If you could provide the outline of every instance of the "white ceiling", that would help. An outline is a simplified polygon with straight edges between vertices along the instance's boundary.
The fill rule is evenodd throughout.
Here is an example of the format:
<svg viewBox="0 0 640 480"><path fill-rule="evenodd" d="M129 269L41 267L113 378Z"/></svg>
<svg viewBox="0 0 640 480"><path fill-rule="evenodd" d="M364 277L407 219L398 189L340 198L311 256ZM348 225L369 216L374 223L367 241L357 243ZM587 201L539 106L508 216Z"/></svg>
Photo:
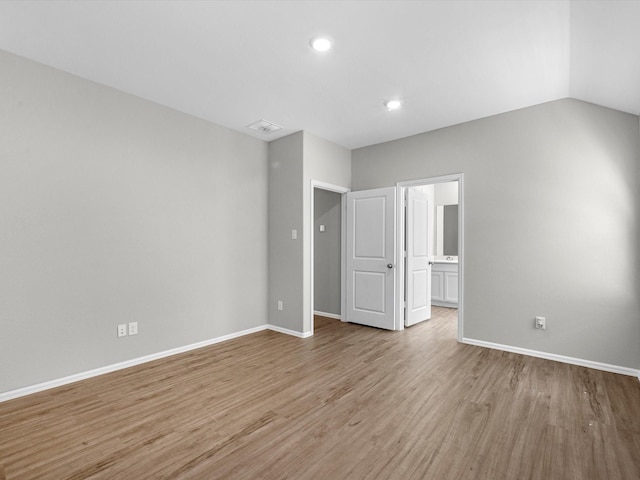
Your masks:
<svg viewBox="0 0 640 480"><path fill-rule="evenodd" d="M0 48L268 141L304 129L348 148L357 148L565 97L573 97L638 115L640 111L640 1L551 1L193 1L0 1ZM317 33L331 35L335 47L327 54L317 54L309 48L308 40ZM283 130L265 137L245 127L262 118L283 126ZM387 112L382 102L393 96L403 97L406 104L401 111Z"/></svg>

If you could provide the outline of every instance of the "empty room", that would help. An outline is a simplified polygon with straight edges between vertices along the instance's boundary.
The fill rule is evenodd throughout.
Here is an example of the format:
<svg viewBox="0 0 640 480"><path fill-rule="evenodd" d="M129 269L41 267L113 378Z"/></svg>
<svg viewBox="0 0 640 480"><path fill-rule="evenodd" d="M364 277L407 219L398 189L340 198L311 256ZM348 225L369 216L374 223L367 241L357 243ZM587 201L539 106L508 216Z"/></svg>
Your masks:
<svg viewBox="0 0 640 480"><path fill-rule="evenodd" d="M9 0L0 2L0 480L63 479L515 479L638 480L640 470L640 0L459 0L389 1Z"/></svg>

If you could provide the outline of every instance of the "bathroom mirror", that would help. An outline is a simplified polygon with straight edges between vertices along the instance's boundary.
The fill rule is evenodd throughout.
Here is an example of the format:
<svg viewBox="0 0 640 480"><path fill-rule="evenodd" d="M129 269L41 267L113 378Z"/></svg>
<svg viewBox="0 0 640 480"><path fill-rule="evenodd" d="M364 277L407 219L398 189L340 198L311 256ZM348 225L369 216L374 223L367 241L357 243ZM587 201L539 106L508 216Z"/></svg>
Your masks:
<svg viewBox="0 0 640 480"><path fill-rule="evenodd" d="M441 256L458 256L458 205L445 205L436 207L436 255Z"/></svg>

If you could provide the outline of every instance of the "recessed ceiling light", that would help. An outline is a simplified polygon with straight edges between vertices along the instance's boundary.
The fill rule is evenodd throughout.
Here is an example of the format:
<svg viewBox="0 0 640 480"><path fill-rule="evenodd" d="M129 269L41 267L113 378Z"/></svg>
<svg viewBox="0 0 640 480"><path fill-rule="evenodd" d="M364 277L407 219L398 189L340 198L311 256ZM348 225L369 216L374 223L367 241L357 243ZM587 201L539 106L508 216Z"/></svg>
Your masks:
<svg viewBox="0 0 640 480"><path fill-rule="evenodd" d="M384 104L389 111L400 109L403 105L403 100L399 99L392 99L385 102L384 103Z"/></svg>
<svg viewBox="0 0 640 480"><path fill-rule="evenodd" d="M332 44L331 40L329 38L320 36L316 36L311 39L309 43L312 48L318 52L326 52L331 48Z"/></svg>

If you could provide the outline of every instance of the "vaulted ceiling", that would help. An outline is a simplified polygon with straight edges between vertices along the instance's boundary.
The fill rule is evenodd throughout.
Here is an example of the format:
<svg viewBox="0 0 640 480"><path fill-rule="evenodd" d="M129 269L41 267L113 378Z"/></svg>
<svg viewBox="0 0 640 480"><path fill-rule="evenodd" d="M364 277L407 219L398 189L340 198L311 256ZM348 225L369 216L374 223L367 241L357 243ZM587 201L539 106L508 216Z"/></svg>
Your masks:
<svg viewBox="0 0 640 480"><path fill-rule="evenodd" d="M304 129L348 148L357 148L561 98L572 97L638 115L640 111L640 1L595 0L473 1L161 1L0 1L0 48L73 74L267 140ZM321 33L331 37L334 47L322 55L309 48L310 38ZM267 135L247 129L247 125L262 118L282 126L280 131ZM404 108L390 113L382 103L393 96L404 99Z"/></svg>

